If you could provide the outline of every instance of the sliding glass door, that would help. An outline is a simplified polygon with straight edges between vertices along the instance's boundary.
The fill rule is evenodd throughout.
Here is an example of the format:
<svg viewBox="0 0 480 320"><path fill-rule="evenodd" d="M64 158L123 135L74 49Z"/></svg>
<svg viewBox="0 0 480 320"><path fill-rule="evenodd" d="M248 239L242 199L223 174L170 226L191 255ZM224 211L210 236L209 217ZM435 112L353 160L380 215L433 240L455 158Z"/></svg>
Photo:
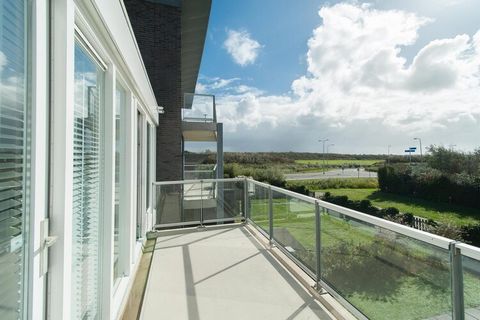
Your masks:
<svg viewBox="0 0 480 320"><path fill-rule="evenodd" d="M4 320L25 318L25 310L26 280L28 273L26 260L29 213L28 209L28 190L30 178L28 162L30 157L28 119L30 111L27 102L26 28L26 1L0 1L0 319Z"/></svg>
<svg viewBox="0 0 480 320"><path fill-rule="evenodd" d="M73 145L74 152L73 157L73 244L72 251L73 255L72 272L72 319L94 319L99 317L99 295L100 249L101 245L99 232L101 220L102 160L102 116L103 84L104 72L81 43L77 41L75 48L74 136Z"/></svg>

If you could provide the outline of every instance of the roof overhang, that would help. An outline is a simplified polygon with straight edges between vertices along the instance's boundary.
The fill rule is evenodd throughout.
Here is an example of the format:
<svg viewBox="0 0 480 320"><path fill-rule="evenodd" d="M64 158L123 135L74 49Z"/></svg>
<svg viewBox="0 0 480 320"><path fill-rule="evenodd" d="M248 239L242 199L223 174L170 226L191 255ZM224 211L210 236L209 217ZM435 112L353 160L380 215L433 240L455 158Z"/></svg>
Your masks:
<svg viewBox="0 0 480 320"><path fill-rule="evenodd" d="M211 7L211 0L182 0L181 33L181 84L183 93L194 93L198 77L205 41L208 25Z"/></svg>

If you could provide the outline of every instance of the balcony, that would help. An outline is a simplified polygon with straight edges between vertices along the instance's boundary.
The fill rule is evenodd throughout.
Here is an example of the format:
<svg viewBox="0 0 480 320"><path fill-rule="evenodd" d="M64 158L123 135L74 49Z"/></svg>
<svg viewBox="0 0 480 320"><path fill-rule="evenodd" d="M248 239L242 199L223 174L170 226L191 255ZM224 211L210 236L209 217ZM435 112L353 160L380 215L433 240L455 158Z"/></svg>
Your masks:
<svg viewBox="0 0 480 320"><path fill-rule="evenodd" d="M184 94L184 105L182 109L182 129L184 141L202 142L217 141L217 124L216 111L215 96L202 94Z"/></svg>
<svg viewBox="0 0 480 320"><path fill-rule="evenodd" d="M156 218L155 226L149 236L156 240L141 313L141 319L153 319L161 313L167 318L184 319L292 319L296 318L347 319L480 319L480 249L461 243L331 204L249 179L233 179L199 180L154 183Z"/></svg>

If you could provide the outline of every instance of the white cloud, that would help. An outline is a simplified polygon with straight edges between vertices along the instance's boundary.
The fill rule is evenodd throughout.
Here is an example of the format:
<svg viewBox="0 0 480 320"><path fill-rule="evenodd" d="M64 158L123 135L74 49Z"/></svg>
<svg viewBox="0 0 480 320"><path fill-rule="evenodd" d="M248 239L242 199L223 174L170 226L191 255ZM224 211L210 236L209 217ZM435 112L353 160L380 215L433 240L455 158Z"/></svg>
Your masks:
<svg viewBox="0 0 480 320"><path fill-rule="evenodd" d="M200 76L200 81L197 82L197 85L195 91L198 93L207 93L211 92L215 90L222 89L229 86L235 82L241 80L240 78L222 79L218 77L210 78L211 77Z"/></svg>
<svg viewBox="0 0 480 320"><path fill-rule="evenodd" d="M435 39L419 50L410 65L402 55L402 48L415 44L420 29L434 20L416 14L397 10L377 10L369 5L339 4L324 8L318 11L323 23L315 29L308 43L307 61L308 73L293 81L291 87L293 94L267 95L260 90L241 84L239 80L224 87L224 96L218 98L219 119L225 122L231 138L239 143L234 137L244 137L246 127L252 135L270 141L273 150L312 149L311 141L316 141L316 136L334 135L345 139L344 143L350 147L349 151L360 148L359 139L366 138L365 133L371 134L368 138L372 145L391 144L390 140L407 139L411 144L411 135L421 134L432 143L439 143L438 139L458 139L471 146L478 146L480 111L480 30L473 37L465 34L445 39ZM305 145L305 135L311 135L310 145ZM336 143L336 150L341 151L340 143Z"/></svg>
<svg viewBox="0 0 480 320"><path fill-rule="evenodd" d="M258 41L254 40L248 32L244 30L227 30L227 37L223 45L224 47L231 56L235 63L239 64L240 66L244 66L255 63L261 48L262 47Z"/></svg>

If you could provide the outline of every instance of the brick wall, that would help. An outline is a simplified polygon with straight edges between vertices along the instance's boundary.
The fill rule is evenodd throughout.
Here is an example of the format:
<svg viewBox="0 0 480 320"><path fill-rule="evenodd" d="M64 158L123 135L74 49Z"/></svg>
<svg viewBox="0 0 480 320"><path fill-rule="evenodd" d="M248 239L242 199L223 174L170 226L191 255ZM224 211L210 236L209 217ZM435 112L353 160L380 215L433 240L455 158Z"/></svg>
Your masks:
<svg viewBox="0 0 480 320"><path fill-rule="evenodd" d="M180 8L139 0L124 0L131 24L158 103L165 108L165 114L159 116L159 126L157 130L156 162L157 166L156 177L157 181L170 180L181 180L183 168L182 151L181 108L182 93L181 88L181 12Z"/></svg>

